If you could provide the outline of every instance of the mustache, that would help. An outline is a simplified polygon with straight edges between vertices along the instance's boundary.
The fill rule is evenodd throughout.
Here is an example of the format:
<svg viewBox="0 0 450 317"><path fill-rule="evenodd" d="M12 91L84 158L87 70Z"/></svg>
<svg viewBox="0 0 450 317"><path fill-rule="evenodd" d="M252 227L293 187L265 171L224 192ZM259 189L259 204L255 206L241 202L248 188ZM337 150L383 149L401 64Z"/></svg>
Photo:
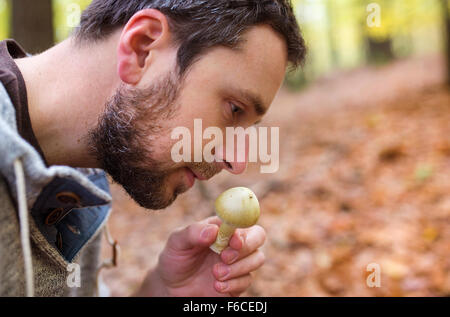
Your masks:
<svg viewBox="0 0 450 317"><path fill-rule="evenodd" d="M209 179L218 174L222 171L222 168L217 165L218 164L203 162L194 162L189 164L189 168L197 174L207 179Z"/></svg>

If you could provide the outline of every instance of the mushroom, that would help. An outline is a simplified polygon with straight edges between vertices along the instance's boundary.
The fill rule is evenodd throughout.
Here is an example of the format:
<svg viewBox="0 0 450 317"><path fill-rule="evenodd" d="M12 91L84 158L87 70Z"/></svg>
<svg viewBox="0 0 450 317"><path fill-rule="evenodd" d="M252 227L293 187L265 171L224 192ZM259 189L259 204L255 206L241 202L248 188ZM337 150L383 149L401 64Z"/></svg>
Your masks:
<svg viewBox="0 0 450 317"><path fill-rule="evenodd" d="M230 239L236 228L246 228L254 225L258 220L260 213L260 209L258 200L255 194L250 189L243 187L237 187L226 190L215 200L215 208L217 216L222 220L216 241L210 247L210 249L219 254L227 247Z"/></svg>

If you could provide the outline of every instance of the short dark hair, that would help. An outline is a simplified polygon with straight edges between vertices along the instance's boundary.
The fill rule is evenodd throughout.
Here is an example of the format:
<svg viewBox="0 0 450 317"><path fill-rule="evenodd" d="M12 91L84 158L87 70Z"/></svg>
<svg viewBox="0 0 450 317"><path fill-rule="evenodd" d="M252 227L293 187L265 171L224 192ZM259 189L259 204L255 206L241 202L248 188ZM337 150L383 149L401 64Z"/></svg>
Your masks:
<svg viewBox="0 0 450 317"><path fill-rule="evenodd" d="M189 66L193 64L198 57L209 49L216 46L223 46L234 48L241 42L242 34L253 26L265 24L269 25L285 39L287 46L288 60L295 68L304 62L306 51L306 47L293 11L291 0L158 0L93 0L87 9L82 13L80 25L75 34L76 38L80 41L98 41L106 38L118 28L124 26L134 14L141 10L151 8L161 11L168 19L169 26L179 47L177 59L180 74L184 73Z"/></svg>

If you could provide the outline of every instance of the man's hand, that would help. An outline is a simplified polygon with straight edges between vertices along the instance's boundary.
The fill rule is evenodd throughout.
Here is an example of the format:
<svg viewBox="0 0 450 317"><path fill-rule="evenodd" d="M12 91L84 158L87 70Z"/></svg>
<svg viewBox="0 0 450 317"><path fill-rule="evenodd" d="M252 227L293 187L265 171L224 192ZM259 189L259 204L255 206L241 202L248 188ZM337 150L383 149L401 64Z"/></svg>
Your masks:
<svg viewBox="0 0 450 317"><path fill-rule="evenodd" d="M221 220L217 217L212 217L200 222L196 223L172 233L164 249L159 258L159 262L155 269L150 272L144 282L141 289L136 295L141 296L183 296L187 297L198 296L238 296L251 285L251 273L263 265L265 258L263 252L257 249L263 245L265 238L265 230L259 226L255 226L245 229L237 229L230 240L229 246L219 255L210 250L209 246L215 242Z"/></svg>

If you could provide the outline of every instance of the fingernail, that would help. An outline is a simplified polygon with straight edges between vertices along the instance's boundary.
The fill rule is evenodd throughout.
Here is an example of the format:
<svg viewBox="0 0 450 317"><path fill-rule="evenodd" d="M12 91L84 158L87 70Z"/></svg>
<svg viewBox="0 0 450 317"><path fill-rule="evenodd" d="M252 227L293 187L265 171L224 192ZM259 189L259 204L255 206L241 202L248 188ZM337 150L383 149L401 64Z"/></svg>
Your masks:
<svg viewBox="0 0 450 317"><path fill-rule="evenodd" d="M224 265L220 265L218 268L218 272L219 278L223 278L227 276L230 272L230 268L229 267Z"/></svg>
<svg viewBox="0 0 450 317"><path fill-rule="evenodd" d="M232 252L227 256L228 260L229 263L233 263L238 257L239 254L236 252L234 251Z"/></svg>
<svg viewBox="0 0 450 317"><path fill-rule="evenodd" d="M240 235L240 238L239 236L241 243L242 247L243 246L245 242L244 235Z"/></svg>
<svg viewBox="0 0 450 317"><path fill-rule="evenodd" d="M201 232L201 238L206 240L207 238L208 240L212 232L211 227L212 226L206 226Z"/></svg>

